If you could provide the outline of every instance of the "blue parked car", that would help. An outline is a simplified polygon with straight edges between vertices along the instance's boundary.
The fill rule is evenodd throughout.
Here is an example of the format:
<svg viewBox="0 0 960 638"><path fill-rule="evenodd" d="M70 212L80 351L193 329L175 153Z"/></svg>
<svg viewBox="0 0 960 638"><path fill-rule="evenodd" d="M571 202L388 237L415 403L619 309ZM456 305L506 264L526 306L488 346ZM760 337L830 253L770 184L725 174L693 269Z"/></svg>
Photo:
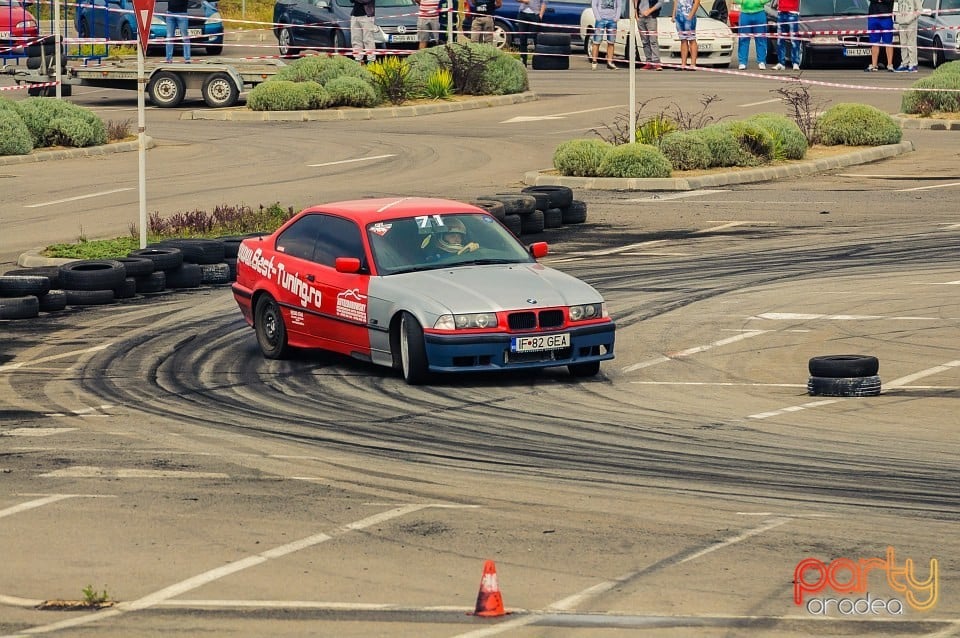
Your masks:
<svg viewBox="0 0 960 638"><path fill-rule="evenodd" d="M277 38L280 54L284 56L297 55L307 48L331 53L348 53L351 48L350 14L354 6L352 0L277 0L273 10L274 33ZM417 20L418 5L412 0L376 0L376 30L375 39L378 49L418 49Z"/></svg>
<svg viewBox="0 0 960 638"><path fill-rule="evenodd" d="M77 5L75 25L80 38L106 38L112 41L128 41L137 39L137 24L132 0L80 0ZM188 7L189 23L188 29L191 40L191 48L202 48L207 55L219 55L223 48L223 22L216 3L206 0L190 0ZM150 30L150 43L147 51L163 52L167 33L164 15L167 11L167 0L156 0Z"/></svg>
<svg viewBox="0 0 960 638"><path fill-rule="evenodd" d="M548 0L546 9L541 26L541 31L561 33L567 33L571 35L571 43L575 46L581 43L580 36L580 21L583 11L591 6L590 0ZM518 14L522 5L516 0L502 0L502 6L494 13L494 44L499 48L509 45L515 45L518 33L524 30L529 30L531 26L518 20ZM468 23L465 23L464 29L469 30Z"/></svg>

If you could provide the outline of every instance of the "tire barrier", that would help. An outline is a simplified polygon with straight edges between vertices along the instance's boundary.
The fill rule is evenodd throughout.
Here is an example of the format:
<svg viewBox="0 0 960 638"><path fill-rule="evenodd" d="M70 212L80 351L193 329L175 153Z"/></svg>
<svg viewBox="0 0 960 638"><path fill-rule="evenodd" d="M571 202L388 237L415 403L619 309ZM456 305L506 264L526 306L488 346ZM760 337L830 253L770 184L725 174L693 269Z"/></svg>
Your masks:
<svg viewBox="0 0 960 638"><path fill-rule="evenodd" d="M488 211L502 221L507 228L517 236L536 234L561 227L567 224L580 224L586 222L587 212L587 202L574 199L574 193L570 187L556 185L526 186L518 193L504 192L478 195L472 203ZM502 217L492 210L490 203L499 203L504 211ZM543 34L554 36L562 36L562 34Z"/></svg>
<svg viewBox="0 0 960 638"><path fill-rule="evenodd" d="M855 397L875 396L881 394L881 380L878 375L879 363L877 357L866 355L825 355L811 358L808 362L808 370L810 374L807 385L808 394L812 396Z"/></svg>

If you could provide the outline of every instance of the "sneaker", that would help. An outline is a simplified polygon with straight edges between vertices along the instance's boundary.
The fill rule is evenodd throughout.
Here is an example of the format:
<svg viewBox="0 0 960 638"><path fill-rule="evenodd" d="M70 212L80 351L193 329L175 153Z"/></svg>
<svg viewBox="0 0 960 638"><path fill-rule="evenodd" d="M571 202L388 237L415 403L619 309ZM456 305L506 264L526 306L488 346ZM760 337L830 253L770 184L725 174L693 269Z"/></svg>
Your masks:
<svg viewBox="0 0 960 638"><path fill-rule="evenodd" d="M618 67L614 64L612 62L608 62L606 66L607 66L608 69L613 70L617 70Z"/></svg>
<svg viewBox="0 0 960 638"><path fill-rule="evenodd" d="M591 68L592 70L596 70L598 66L596 62L592 62L591 64Z"/></svg>
<svg viewBox="0 0 960 638"><path fill-rule="evenodd" d="M653 70L654 66L652 64L646 63L648 64L644 64L641 68L643 70Z"/></svg>
<svg viewBox="0 0 960 638"><path fill-rule="evenodd" d="M916 66L912 66L908 67L908 72L913 73L917 73L918 71L918 67Z"/></svg>
<svg viewBox="0 0 960 638"><path fill-rule="evenodd" d="M865 68L865 72L874 72L878 71L878 67L873 65L869 65L869 66Z"/></svg>
<svg viewBox="0 0 960 638"><path fill-rule="evenodd" d="M663 67L659 64L655 64L653 70L658 71L662 71L663 69ZM914 66L914 71L915 73L916 69Z"/></svg>
<svg viewBox="0 0 960 638"><path fill-rule="evenodd" d="M795 71L799 71L800 69L800 65L798 64L794 64L793 63L792 68Z"/></svg>
<svg viewBox="0 0 960 638"><path fill-rule="evenodd" d="M166 60L165 58L165 63L169 64L173 62L173 60L169 58L167 58Z"/></svg>
<svg viewBox="0 0 960 638"><path fill-rule="evenodd" d="M785 67L782 63L778 63L773 67L773 71L774 70L780 71L785 69Z"/></svg>
<svg viewBox="0 0 960 638"><path fill-rule="evenodd" d="M905 65L902 65L892 70L894 71L892 72L900 73L909 72L909 67Z"/></svg>
<svg viewBox="0 0 960 638"><path fill-rule="evenodd" d="M758 64L758 69L762 70L766 70L766 66L765 63L762 62Z"/></svg>
<svg viewBox="0 0 960 638"><path fill-rule="evenodd" d="M745 70L747 65L741 64L739 65L738 66L738 70Z"/></svg>

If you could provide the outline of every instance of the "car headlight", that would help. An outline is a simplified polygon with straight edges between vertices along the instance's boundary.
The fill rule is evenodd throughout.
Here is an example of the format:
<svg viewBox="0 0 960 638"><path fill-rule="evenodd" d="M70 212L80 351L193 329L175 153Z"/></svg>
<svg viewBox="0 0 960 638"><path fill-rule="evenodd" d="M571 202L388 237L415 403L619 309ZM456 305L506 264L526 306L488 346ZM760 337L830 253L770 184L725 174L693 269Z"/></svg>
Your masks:
<svg viewBox="0 0 960 638"><path fill-rule="evenodd" d="M211 25L216 25L222 23L222 19L221 14L217 11L212 12L206 19L206 24Z"/></svg>
<svg viewBox="0 0 960 638"><path fill-rule="evenodd" d="M569 307L569 317L571 321L582 321L595 319L607 316L604 302L589 304L577 305Z"/></svg>
<svg viewBox="0 0 960 638"><path fill-rule="evenodd" d="M166 24L165 19L160 17L154 14L151 19L151 26L165 26Z"/></svg>
<svg viewBox="0 0 960 638"><path fill-rule="evenodd" d="M434 328L440 330L488 329L497 327L497 317L495 313L474 313L470 314L441 315L435 323Z"/></svg>

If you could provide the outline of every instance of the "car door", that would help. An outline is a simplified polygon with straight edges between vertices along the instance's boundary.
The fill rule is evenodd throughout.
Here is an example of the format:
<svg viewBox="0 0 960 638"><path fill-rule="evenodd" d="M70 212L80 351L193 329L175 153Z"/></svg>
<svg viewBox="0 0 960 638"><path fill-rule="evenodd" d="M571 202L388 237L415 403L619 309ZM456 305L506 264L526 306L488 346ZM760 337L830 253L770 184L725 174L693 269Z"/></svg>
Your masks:
<svg viewBox="0 0 960 638"><path fill-rule="evenodd" d="M325 324L322 314L322 291L317 282L322 279L321 268L315 259L316 242L324 219L322 215L306 215L287 228L278 236L274 247L276 294L288 331L306 337L312 346L323 347L321 343L314 343L310 341L325 333Z"/></svg>
<svg viewBox="0 0 960 638"><path fill-rule="evenodd" d="M929 59L933 56L931 53L934 39L939 21L940 0L923 0L921 13L918 19L918 31L917 36L918 54L918 58Z"/></svg>
<svg viewBox="0 0 960 638"><path fill-rule="evenodd" d="M332 0L298 0L290 5L290 21L293 26L292 31L295 41L299 45L307 47L326 47L331 46L331 28L335 23ZM342 27L349 32L349 21Z"/></svg>

